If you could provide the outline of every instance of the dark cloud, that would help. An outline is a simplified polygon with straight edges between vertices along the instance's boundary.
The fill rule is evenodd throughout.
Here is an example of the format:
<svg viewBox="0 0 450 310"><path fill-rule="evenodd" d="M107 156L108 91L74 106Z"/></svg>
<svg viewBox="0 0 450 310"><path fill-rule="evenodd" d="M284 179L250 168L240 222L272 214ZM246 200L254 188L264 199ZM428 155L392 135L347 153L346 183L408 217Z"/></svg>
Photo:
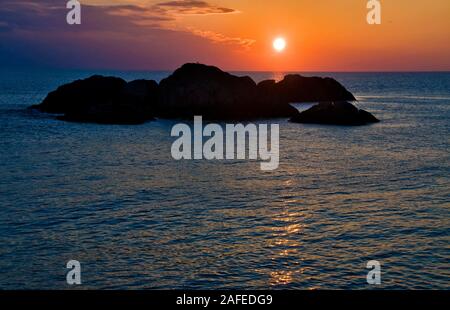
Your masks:
<svg viewBox="0 0 450 310"><path fill-rule="evenodd" d="M222 35L185 28L178 28L174 25L177 19L170 7L180 6L177 0L165 6L154 5L146 7L134 5L97 6L82 4L82 12L81 25L68 25L66 21L67 9L65 0L42 0L38 2L25 0L0 0L0 64L11 64L12 60L28 65L67 67L136 69L153 68L172 68L184 62L199 61L214 63L214 59L225 59L229 51L225 49L218 49L216 44L241 44L240 39L228 38ZM190 3L200 15L218 11L203 1L187 1L183 4ZM202 5L203 11L199 10Z"/></svg>
<svg viewBox="0 0 450 310"><path fill-rule="evenodd" d="M5 0L0 7L0 28L4 25L8 25L8 30L10 30L58 32L102 31L113 32L127 32L131 31L138 33L145 31L145 26L154 28L163 27L162 23L174 20L170 15L159 12L155 13L150 8L131 5L102 6L82 5L82 21L81 25L68 25L66 21L66 17L68 10L65 5L65 1L46 0L42 0L38 3L25 0Z"/></svg>
<svg viewBox="0 0 450 310"><path fill-rule="evenodd" d="M67 24L65 19L67 13L66 2L61 0L40 0L39 2L27 0L2 0L2 4L0 7L0 31L4 31L16 29L55 31L88 30L92 31L105 30L122 32L128 31L135 26L155 28L166 28L173 29L173 27L168 27L167 23L175 20L177 14L196 14L200 15L233 13L237 12L236 10L214 6L205 1L194 0L182 1L173 1L163 2L149 6L142 6L130 4L116 5L82 5L82 24L75 28Z"/></svg>
<svg viewBox="0 0 450 310"><path fill-rule="evenodd" d="M236 13L237 11L233 9L215 6L205 1L193 0L185 0L187 1L177 0L179 1L174 1L162 2L155 5L158 7L163 8L177 14L193 14L197 15L212 14L219 14Z"/></svg>

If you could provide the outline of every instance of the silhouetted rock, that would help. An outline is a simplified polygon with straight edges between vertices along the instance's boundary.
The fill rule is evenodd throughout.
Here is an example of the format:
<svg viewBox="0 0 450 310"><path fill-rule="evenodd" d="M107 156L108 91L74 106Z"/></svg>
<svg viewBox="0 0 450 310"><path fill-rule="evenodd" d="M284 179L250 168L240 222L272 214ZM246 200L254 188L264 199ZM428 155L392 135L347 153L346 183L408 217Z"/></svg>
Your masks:
<svg viewBox="0 0 450 310"><path fill-rule="evenodd" d="M275 80L266 80L261 82L257 86L257 96L256 101L258 104L258 108L262 110L267 117L289 117L295 114L297 110L289 104L293 101L286 100L285 96L281 96L278 92L277 84Z"/></svg>
<svg viewBox="0 0 450 310"><path fill-rule="evenodd" d="M334 101L352 101L356 100L352 94L348 91L338 82L331 78L309 77L305 77L296 74L294 75L286 75L283 80L276 83L272 80L267 80L258 84L258 92L261 100L265 102L288 103L313 102Z"/></svg>
<svg viewBox="0 0 450 310"><path fill-rule="evenodd" d="M298 102L333 100L354 100L354 96L335 80L328 78L309 78L298 75L288 75L281 81L277 83L273 80L268 80L261 82L257 85L250 77L238 77L222 71L216 67L199 64L185 64L171 75L160 82L160 94L158 106L158 116L169 118L190 118L197 114L209 119L231 119L235 120L257 118L289 117L295 115L296 111L289 103Z"/></svg>
<svg viewBox="0 0 450 310"><path fill-rule="evenodd" d="M151 104L155 104L158 96L158 85L155 81L151 80L146 80L140 79L142 80L136 80L129 82L125 85L121 91L121 98L124 102L128 100L134 103L139 103L147 105L147 107L151 107Z"/></svg>
<svg viewBox="0 0 450 310"><path fill-rule="evenodd" d="M343 101L337 101L335 102L323 102L318 104L303 112L297 112L297 114L291 118L291 122L304 123L328 124L343 125L362 125L379 122L380 121L370 113L366 111L359 109L350 103Z"/></svg>
<svg viewBox="0 0 450 310"><path fill-rule="evenodd" d="M258 114L255 104L256 92L256 83L249 77L238 77L222 71L216 67L199 64L185 64L170 76L160 82L159 94L158 115L165 118L190 118L196 115L201 115L207 119L240 119L251 118Z"/></svg>
<svg viewBox="0 0 450 310"><path fill-rule="evenodd" d="M57 90L50 92L41 104L33 107L43 112L52 113L63 114L69 111L74 110L82 106L87 106L110 102L116 100L121 90L127 84L123 79L112 77L105 77L96 75L85 79L75 81L58 87Z"/></svg>
<svg viewBox="0 0 450 310"><path fill-rule="evenodd" d="M155 81L138 80L127 83L123 79L112 77L105 77L96 75L83 80L78 80L60 87L56 91L50 92L41 104L33 107L43 112L62 114L59 118L64 120L82 122L89 122L119 124L134 124L144 122L153 118L152 104L156 102L158 86Z"/></svg>
<svg viewBox="0 0 450 310"><path fill-rule="evenodd" d="M276 118L297 116L298 112L290 103L301 102L336 101L355 100L352 94L332 78L304 77L297 75L288 75L278 83L273 80L262 81L258 85L248 76L240 77L224 72L217 67L191 63L183 65L158 85L155 81L139 80L128 83L121 79L113 77L93 76L84 80L79 80L62 86L50 93L41 104L32 107L44 112L64 114L61 119L73 121L108 123L141 123L151 119L155 116L165 118L191 118L196 115L202 115L205 119L228 120L242 120L260 118Z"/></svg>

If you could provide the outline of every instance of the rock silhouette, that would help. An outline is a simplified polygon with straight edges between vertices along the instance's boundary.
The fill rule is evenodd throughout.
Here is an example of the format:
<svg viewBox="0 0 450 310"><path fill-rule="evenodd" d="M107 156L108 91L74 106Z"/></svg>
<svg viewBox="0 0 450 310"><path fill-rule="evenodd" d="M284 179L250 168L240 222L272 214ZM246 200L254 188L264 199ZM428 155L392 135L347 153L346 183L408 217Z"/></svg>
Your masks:
<svg viewBox="0 0 450 310"><path fill-rule="evenodd" d="M250 77L238 77L222 71L216 67L199 64L185 64L171 75L160 82L160 97L158 107L158 115L163 117L190 118L196 115L201 115L207 119L232 119L237 120L242 119L288 117L295 115L296 109L291 106L291 102L300 102L334 100L355 100L352 94L336 81L330 78L304 77L297 75L288 75L281 81L277 83L273 80L268 80L261 82L257 85Z"/></svg>
<svg viewBox="0 0 450 310"><path fill-rule="evenodd" d="M303 112L299 112L291 118L291 122L304 123L328 124L339 125L362 125L379 122L380 121L370 113L366 111L359 109L350 103L343 101L337 101L335 102L322 102Z"/></svg>
<svg viewBox="0 0 450 310"><path fill-rule="evenodd" d="M60 119L69 121L117 124L135 124L144 122L153 118L152 104L156 101L158 84L154 81L138 80L127 83L123 79L112 77L105 77L96 75L83 80L78 80L60 87L48 95L41 104L33 107L43 112L61 114Z"/></svg>
<svg viewBox="0 0 450 310"><path fill-rule="evenodd" d="M185 64L171 75L167 78L161 81L159 87L159 98L157 110L158 116L165 118L191 118L196 115L201 115L206 119L240 119L253 118L259 114L257 110L255 112L257 91L256 84L250 77L238 77L222 71L216 67L197 64Z"/></svg>
<svg viewBox="0 0 450 310"><path fill-rule="evenodd" d="M286 75L282 81L267 80L256 84L249 76L239 77L223 71L216 67L200 64L188 63L179 68L158 84L154 81L144 80L137 80L128 83L122 79L113 77L93 76L83 80L78 80L60 87L48 95L41 104L31 107L44 112L62 114L59 118L67 121L128 124L135 124L154 119L154 117L176 119L191 118L197 114L208 120L246 120L262 118L273 118L292 117L293 121L304 119L290 103L297 102L308 102L331 101L338 102L355 100L354 96L335 80L330 78L308 77L297 75ZM326 114L318 120L330 119L330 111L321 109L316 112ZM338 113L352 113L349 118L354 117L355 112L351 109L340 109Z"/></svg>
<svg viewBox="0 0 450 310"><path fill-rule="evenodd" d="M288 103L312 102L331 101L352 101L356 100L352 94L348 91L338 82L332 78L306 77L296 74L292 74L284 76L284 79L277 83L273 80L269 80L259 83L258 87L266 101Z"/></svg>

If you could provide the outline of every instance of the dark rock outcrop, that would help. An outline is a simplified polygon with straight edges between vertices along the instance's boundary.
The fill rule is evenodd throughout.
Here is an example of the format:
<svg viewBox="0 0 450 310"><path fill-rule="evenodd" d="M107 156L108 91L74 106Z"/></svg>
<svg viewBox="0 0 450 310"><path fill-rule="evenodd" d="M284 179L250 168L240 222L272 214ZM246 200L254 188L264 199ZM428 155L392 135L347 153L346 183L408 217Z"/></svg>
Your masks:
<svg viewBox="0 0 450 310"><path fill-rule="evenodd" d="M323 102L318 104L303 112L297 112L297 114L291 118L291 122L304 123L328 124L341 125L362 125L379 122L380 121L370 113L366 111L359 109L350 103L343 101L337 101L335 102Z"/></svg>
<svg viewBox="0 0 450 310"><path fill-rule="evenodd" d="M211 120L246 120L260 118L271 118L292 117L292 121L306 121L328 123L347 123L355 119L371 119L361 111L357 112L350 108L324 108L323 104L305 114L301 114L289 103L329 101L338 102L355 100L354 96L339 83L332 78L305 77L298 75L287 75L282 81L267 80L256 84L249 76L239 77L225 72L216 67L192 63L184 65L158 84L154 81L138 80L127 83L122 78L95 76L82 80L78 80L60 87L48 95L41 104L31 107L44 112L62 114L59 119L81 122L131 124L142 123L155 117L168 118L191 118L197 114Z"/></svg>
<svg viewBox="0 0 450 310"><path fill-rule="evenodd" d="M159 90L160 95L158 105L158 116L165 118L190 118L196 115L201 115L207 119L241 119L252 118L259 114L256 105L256 83L249 77L238 77L222 71L216 67L197 64L185 64L170 76L160 82Z"/></svg>
<svg viewBox="0 0 450 310"><path fill-rule="evenodd" d="M289 103L296 102L302 102L332 100L355 100L352 94L334 79L313 77L314 78L303 77L299 75L288 75L281 81L277 83L273 80L262 81L258 85L249 77L238 77L222 71L216 67L199 64L185 64L171 75L160 83L160 96L158 104L158 116L169 118L190 118L196 115L201 115L205 118L212 119L229 119L238 120L242 119L288 117L295 115L296 111Z"/></svg>
<svg viewBox="0 0 450 310"><path fill-rule="evenodd" d="M56 90L49 93L42 103L33 107L43 112L59 114L63 114L77 109L81 106L87 106L111 102L117 99L121 90L127 83L122 79L113 77L105 77L96 75L85 79L76 81L60 86Z"/></svg>
<svg viewBox="0 0 450 310"><path fill-rule="evenodd" d="M256 109L260 109L268 117L289 117L295 114L297 110L292 106L290 105L291 101L287 100L283 97L277 94L278 90L276 80L266 80L261 82L257 86L257 97L256 99L257 105Z"/></svg>
<svg viewBox="0 0 450 310"><path fill-rule="evenodd" d="M338 82L332 78L306 77L294 74L284 76L284 79L277 83L273 80L264 81L258 84L258 92L262 101L266 102L289 103L312 102L335 101L352 101L356 100L353 95Z"/></svg>
<svg viewBox="0 0 450 310"><path fill-rule="evenodd" d="M60 119L79 122L88 122L118 124L133 124L142 123L153 118L153 106L157 97L158 84L154 81L138 80L127 83L123 79L112 77L105 77L96 75L83 80L78 80L60 87L48 95L41 104L32 107L43 112L61 114Z"/></svg>

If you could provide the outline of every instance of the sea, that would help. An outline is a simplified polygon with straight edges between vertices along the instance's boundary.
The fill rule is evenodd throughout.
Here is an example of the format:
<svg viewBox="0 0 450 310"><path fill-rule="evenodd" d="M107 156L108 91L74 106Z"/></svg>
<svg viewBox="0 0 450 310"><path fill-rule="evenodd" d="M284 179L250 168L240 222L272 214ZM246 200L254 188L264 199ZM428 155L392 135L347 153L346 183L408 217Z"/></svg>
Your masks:
<svg viewBox="0 0 450 310"><path fill-rule="evenodd" d="M450 289L450 73L358 73L304 72L304 76L327 76L335 78L357 97L357 106L374 114L381 122L373 125L350 127L290 123L287 119L260 120L259 123L280 124L280 164L276 171L261 171L260 162L253 160L193 160L175 161L171 155L171 128L180 121L158 120L139 125L105 125L72 123L57 120L54 116L28 110L28 106L41 102L48 92L65 83L95 74L112 75L129 80L145 78L159 81L171 72L130 72L66 70L0 69L0 289L357 289ZM69 260L77 260L81 267L81 286L72 286L66 282ZM234 72L238 75L249 75L256 81L272 78L280 80L285 72ZM368 284L367 277L372 270L369 261L378 261L380 268L380 285Z"/></svg>

